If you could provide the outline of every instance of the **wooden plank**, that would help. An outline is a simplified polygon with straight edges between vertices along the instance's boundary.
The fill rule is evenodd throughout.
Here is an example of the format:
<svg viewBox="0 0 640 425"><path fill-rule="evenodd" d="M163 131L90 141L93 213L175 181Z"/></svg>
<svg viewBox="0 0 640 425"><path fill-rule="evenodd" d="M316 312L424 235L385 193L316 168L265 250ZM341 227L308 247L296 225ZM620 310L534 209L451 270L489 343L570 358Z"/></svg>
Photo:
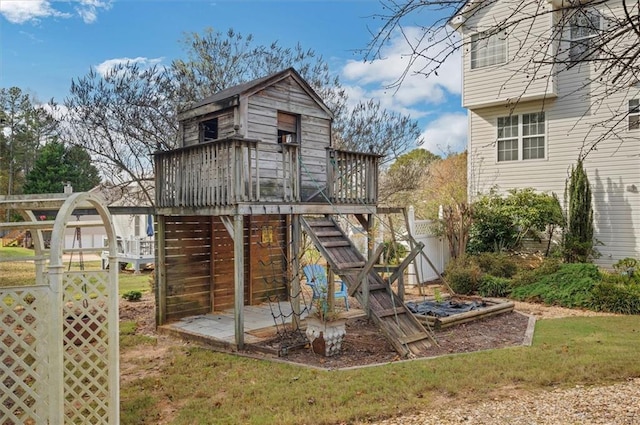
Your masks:
<svg viewBox="0 0 640 425"><path fill-rule="evenodd" d="M339 241L321 241L322 246L326 248L345 247L351 246L351 243L347 240L343 240Z"/></svg>
<svg viewBox="0 0 640 425"><path fill-rule="evenodd" d="M380 318L384 318L388 316L394 316L397 314L405 314L407 311L405 307L394 307L396 308L392 308L380 310L375 312L376 315Z"/></svg>
<svg viewBox="0 0 640 425"><path fill-rule="evenodd" d="M420 333L416 333L402 337L398 338L399 342L402 344L409 344L429 338L427 334L424 332Z"/></svg>

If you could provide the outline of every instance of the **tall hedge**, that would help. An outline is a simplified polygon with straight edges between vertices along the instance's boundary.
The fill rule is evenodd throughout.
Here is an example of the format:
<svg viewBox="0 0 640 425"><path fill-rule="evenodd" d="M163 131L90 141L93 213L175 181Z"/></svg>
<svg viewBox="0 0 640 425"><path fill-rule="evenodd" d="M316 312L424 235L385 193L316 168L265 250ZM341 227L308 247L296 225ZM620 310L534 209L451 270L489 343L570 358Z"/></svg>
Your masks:
<svg viewBox="0 0 640 425"><path fill-rule="evenodd" d="M594 248L594 231L593 218L592 195L589 181L581 158L572 169L567 193L565 193L565 201L568 198L567 225L565 229L563 242L565 261L570 263L587 262L591 260L597 252Z"/></svg>

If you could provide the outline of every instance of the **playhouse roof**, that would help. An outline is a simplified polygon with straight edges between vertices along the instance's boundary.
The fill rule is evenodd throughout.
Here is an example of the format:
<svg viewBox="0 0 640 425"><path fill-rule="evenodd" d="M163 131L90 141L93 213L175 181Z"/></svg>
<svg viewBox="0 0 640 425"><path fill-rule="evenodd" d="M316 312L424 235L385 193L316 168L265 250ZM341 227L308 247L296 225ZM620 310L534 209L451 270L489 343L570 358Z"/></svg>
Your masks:
<svg viewBox="0 0 640 425"><path fill-rule="evenodd" d="M258 92L287 78L291 78L297 82L302 88L318 105L322 109L333 119L333 114L321 98L315 91L294 68L290 67L282 71L225 89L194 103L190 108L178 115L179 120L189 118L200 114L198 110L208 105L215 104L222 106L232 106L238 104L239 97L248 97Z"/></svg>

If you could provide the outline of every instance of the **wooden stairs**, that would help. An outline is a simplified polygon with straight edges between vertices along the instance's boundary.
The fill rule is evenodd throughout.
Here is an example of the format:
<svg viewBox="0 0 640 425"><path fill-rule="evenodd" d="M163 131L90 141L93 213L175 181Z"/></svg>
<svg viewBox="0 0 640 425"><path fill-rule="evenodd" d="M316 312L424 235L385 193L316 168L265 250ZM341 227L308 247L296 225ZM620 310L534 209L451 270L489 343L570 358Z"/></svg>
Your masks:
<svg viewBox="0 0 640 425"><path fill-rule="evenodd" d="M414 355L424 354L435 342L432 333L425 328L405 306L403 302L384 279L374 270L335 221L329 217L303 217L302 225L308 235L330 266L334 273L338 274L348 287L350 293L363 305L369 304L369 315L379 326L382 332L400 355L407 357ZM369 287L368 299L363 290L363 283ZM364 274L367 267L369 271Z"/></svg>

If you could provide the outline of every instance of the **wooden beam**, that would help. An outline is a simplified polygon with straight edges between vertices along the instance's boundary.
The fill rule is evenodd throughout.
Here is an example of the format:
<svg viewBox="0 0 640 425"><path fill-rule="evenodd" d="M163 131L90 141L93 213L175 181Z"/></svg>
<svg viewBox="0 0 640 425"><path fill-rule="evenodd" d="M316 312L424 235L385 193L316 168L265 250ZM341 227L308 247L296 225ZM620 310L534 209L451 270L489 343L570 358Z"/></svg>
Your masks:
<svg viewBox="0 0 640 425"><path fill-rule="evenodd" d="M166 323L166 303L167 289L165 247L165 234L166 230L165 221L165 216L156 216L157 230L155 240L156 245L155 249L156 255L155 275L156 285L155 291L156 303L156 328Z"/></svg>
<svg viewBox="0 0 640 425"><path fill-rule="evenodd" d="M234 273L235 291L234 310L235 332L235 340L239 350L244 349L244 259L243 221L243 215L236 214L234 217L233 235L234 243Z"/></svg>
<svg viewBox="0 0 640 425"><path fill-rule="evenodd" d="M391 276L388 281L389 285L390 285L402 275L404 271L417 255L421 252L425 245L421 242L418 242L414 249L410 253L402 262Z"/></svg>
<svg viewBox="0 0 640 425"><path fill-rule="evenodd" d="M349 295L353 296L359 287L363 280L369 273L375 264L376 261L379 256L384 248L384 245L379 245L374 254L367 262L359 273L355 281L355 285L349 288Z"/></svg>
<svg viewBox="0 0 640 425"><path fill-rule="evenodd" d="M291 246L289 256L291 258L290 265L292 274L291 291L293 296L291 301L293 313L292 326L294 330L300 329L300 318L301 310L300 299L301 289L299 271L300 273L299 259L301 244L301 234L300 215L292 215L294 216L289 216L291 221L290 230Z"/></svg>

